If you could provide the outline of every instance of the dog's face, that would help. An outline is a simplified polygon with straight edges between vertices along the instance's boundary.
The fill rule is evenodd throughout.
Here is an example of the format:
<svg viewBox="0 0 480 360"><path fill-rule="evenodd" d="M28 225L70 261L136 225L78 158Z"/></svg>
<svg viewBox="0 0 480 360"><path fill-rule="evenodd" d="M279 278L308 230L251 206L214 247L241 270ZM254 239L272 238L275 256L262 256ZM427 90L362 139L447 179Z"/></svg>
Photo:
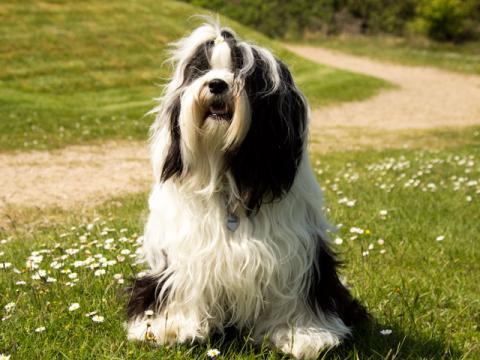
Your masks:
<svg viewBox="0 0 480 360"><path fill-rule="evenodd" d="M255 210L265 201L270 201L283 195L292 185L304 147L308 109L303 96L295 85L287 67L267 50L242 41L230 30L207 24L198 28L189 36L177 42L172 56L177 66L174 75L166 91L157 122L167 122L169 129L169 146L163 165L161 177L164 182L171 179L177 182L210 166L209 176L219 178L226 173L235 181L236 191L247 209ZM208 158L208 166L204 162Z"/></svg>

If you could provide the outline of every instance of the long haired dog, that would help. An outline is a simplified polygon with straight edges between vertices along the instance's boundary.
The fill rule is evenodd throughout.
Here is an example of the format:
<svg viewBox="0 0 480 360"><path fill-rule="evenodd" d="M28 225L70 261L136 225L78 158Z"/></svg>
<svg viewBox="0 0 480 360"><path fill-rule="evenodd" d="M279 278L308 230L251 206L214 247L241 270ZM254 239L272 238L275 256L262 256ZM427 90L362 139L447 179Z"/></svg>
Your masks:
<svg viewBox="0 0 480 360"><path fill-rule="evenodd" d="M155 112L157 116L153 128L151 151L155 181L149 201L150 213L144 234L143 253L150 268L146 275L135 280L130 289L128 339L150 340L162 345L205 340L209 335L230 326L247 330L255 341L266 339L279 349L298 358L315 358L321 349L335 346L350 333L351 323L366 316L366 311L353 299L336 274L337 262L329 248L326 233L327 225L322 214L322 194L311 168L306 149L309 109L305 98L295 84L287 67L267 50L240 40L231 30L208 24L198 28L189 36L177 42L173 53L176 69Z"/></svg>

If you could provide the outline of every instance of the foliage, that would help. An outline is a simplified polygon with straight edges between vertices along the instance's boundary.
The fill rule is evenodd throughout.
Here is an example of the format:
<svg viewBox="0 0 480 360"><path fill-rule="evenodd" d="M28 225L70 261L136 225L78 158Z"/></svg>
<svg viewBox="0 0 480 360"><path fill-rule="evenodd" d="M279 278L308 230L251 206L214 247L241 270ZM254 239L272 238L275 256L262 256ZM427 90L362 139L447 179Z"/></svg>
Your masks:
<svg viewBox="0 0 480 360"><path fill-rule="evenodd" d="M417 9L418 16L417 21L420 29L433 39L441 41L459 41L467 39L473 36L472 20L469 16L474 9L474 3L471 1L457 0L422 0Z"/></svg>
<svg viewBox="0 0 480 360"><path fill-rule="evenodd" d="M426 35L435 40L446 41L461 41L480 36L480 0L402 0L305 0L294 1L270 0L266 1L258 0L186 0L198 5L214 10L227 15L245 24L251 25L270 36L287 38L304 36L312 32L321 32L327 34L342 32L370 34L375 33L386 33L398 35L403 35L412 30Z"/></svg>

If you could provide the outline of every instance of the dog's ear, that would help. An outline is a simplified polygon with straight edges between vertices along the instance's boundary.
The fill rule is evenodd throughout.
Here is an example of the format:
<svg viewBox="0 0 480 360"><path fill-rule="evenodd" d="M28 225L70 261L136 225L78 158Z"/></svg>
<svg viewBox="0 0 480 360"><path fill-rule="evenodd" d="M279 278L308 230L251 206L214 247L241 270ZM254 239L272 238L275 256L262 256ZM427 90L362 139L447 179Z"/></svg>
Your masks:
<svg viewBox="0 0 480 360"><path fill-rule="evenodd" d="M249 130L241 146L230 156L229 166L241 197L249 212L258 210L262 203L270 202L282 197L292 186L303 151L306 132L308 111L305 99L295 85L287 66L277 59L267 58L253 47L254 65L252 70L245 78L245 87L250 103L252 119Z"/></svg>
<svg viewBox="0 0 480 360"><path fill-rule="evenodd" d="M181 103L180 102L180 97L178 97L168 106L163 116L167 117L169 118L163 120L169 122L170 134L170 144L163 165L161 176L161 181L166 182L170 177L182 175L183 167L183 163L180 146L181 138L179 119Z"/></svg>

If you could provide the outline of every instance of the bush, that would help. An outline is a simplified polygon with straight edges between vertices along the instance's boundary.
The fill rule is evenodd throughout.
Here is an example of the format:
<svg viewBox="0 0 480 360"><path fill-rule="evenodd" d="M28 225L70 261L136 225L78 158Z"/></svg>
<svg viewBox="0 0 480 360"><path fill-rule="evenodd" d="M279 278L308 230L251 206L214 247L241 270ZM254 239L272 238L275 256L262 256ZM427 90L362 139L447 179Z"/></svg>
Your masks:
<svg viewBox="0 0 480 360"><path fill-rule="evenodd" d="M379 33L386 33L398 35L404 35L407 30L413 29L426 35L435 40L444 41L460 41L476 37L480 32L480 0L321 0L298 0L294 1L274 0L183 0L191 3L222 13L240 22L253 27L269 36L284 38L301 37L309 33L320 33L329 34L343 32L366 33L370 34Z"/></svg>
<svg viewBox="0 0 480 360"><path fill-rule="evenodd" d="M470 16L474 10L475 4L473 1L456 0L422 0L417 9L417 27L424 32L430 37L435 40L442 41L452 41L459 42L473 37L474 33L474 28L473 20Z"/></svg>

